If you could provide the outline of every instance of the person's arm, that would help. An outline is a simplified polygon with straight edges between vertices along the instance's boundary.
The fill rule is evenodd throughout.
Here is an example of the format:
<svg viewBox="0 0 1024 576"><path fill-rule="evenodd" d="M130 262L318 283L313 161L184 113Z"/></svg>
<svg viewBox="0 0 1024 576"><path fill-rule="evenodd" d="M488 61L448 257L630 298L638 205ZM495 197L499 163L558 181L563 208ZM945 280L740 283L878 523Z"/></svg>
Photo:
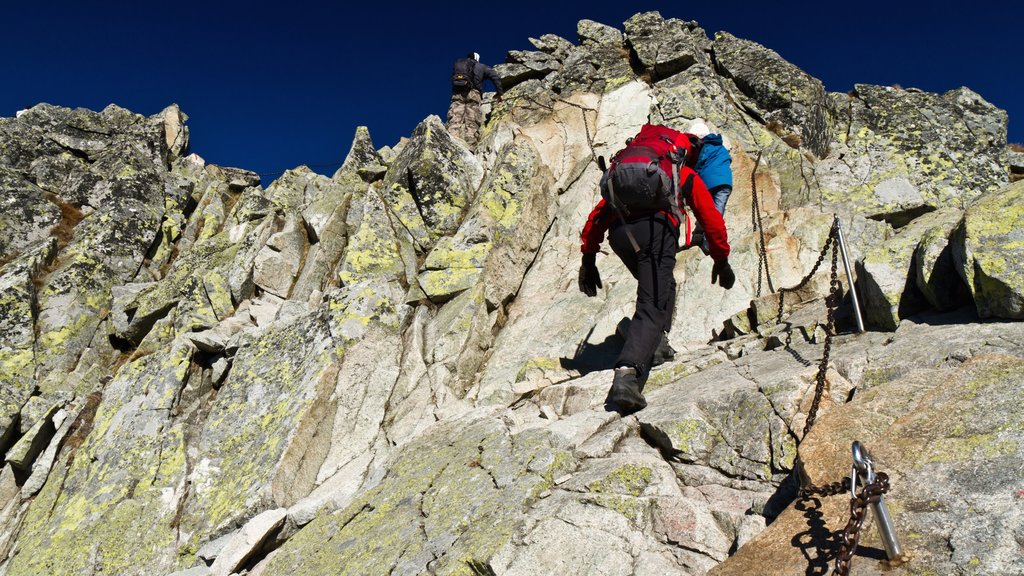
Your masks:
<svg viewBox="0 0 1024 576"><path fill-rule="evenodd" d="M581 252L584 254L595 254L600 251L600 246L604 239L606 231L611 223L610 211L606 201L602 198L590 214L581 234Z"/></svg>
<svg viewBox="0 0 1024 576"><path fill-rule="evenodd" d="M682 195L690 204L694 211L694 215L700 223L708 240L711 258L716 261L727 260L730 253L727 233L723 217L716 208L710 194L701 178L691 168L685 167L680 170L680 178L683 182Z"/></svg>
<svg viewBox="0 0 1024 576"><path fill-rule="evenodd" d="M482 67L483 65L484 75L485 78L491 81L496 91L496 95L500 97L504 91L501 85L501 80L497 73L491 67L481 64Z"/></svg>

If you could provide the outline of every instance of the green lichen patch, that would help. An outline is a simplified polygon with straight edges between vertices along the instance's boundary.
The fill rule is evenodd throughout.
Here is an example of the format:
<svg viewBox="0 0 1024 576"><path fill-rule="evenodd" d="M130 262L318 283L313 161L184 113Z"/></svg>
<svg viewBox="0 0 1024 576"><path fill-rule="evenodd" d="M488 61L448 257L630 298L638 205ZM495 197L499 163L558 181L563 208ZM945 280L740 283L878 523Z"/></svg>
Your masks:
<svg viewBox="0 0 1024 576"><path fill-rule="evenodd" d="M968 209L961 227L957 232L954 257L973 297L980 317L997 317L1013 319L1024 319L1024 228L1020 224L1024 218L1024 182L1018 182L1010 186L980 198Z"/></svg>
<svg viewBox="0 0 1024 576"><path fill-rule="evenodd" d="M171 571L176 554L175 510L186 469L182 427L171 420L170 412L187 377L192 355L191 347L183 342L162 352L141 358L126 365L106 388L89 435L81 447L64 459L65 474L52 474L25 517L19 537L19 546L7 570L10 575L75 575L92 572L141 576L155 570Z"/></svg>
<svg viewBox="0 0 1024 576"><path fill-rule="evenodd" d="M357 283L374 277L397 278L404 276L406 265L402 257L408 257L407 253L414 257L407 248L412 242L404 226L398 225L396 215L388 211L395 207L385 205L376 195L370 194L358 200L350 213L351 218L360 218L357 222L350 222L350 229L355 231L350 234L345 253L339 268L339 278L343 284Z"/></svg>
<svg viewBox="0 0 1024 576"><path fill-rule="evenodd" d="M529 504L549 473L568 457L551 448L550 438L541 433L510 437L499 420L486 417L469 421L442 424L404 448L393 461L385 478L376 486L359 495L342 513L317 518L286 543L267 565L266 575L293 574L299 576L328 573L340 566L353 573L395 572L404 573L466 574L473 563L484 563L512 537L524 507Z"/></svg>
<svg viewBox="0 0 1024 576"><path fill-rule="evenodd" d="M641 525L642 521L645 517L649 507L648 503L641 499L633 497L613 494L594 497L591 501L600 506L616 512L622 515L636 525Z"/></svg>
<svg viewBox="0 0 1024 576"><path fill-rule="evenodd" d="M454 295L473 287L483 271L479 268L452 268L444 270L428 270L420 274L418 278L418 284L430 299L448 299Z"/></svg>
<svg viewBox="0 0 1024 576"><path fill-rule="evenodd" d="M534 377L541 378L545 376L548 372L563 371L561 358L541 357L543 358L533 358L524 363L517 373L515 378L515 382L520 382Z"/></svg>
<svg viewBox="0 0 1024 576"><path fill-rule="evenodd" d="M612 493L634 496L640 496L651 482L652 476L651 468L634 464L627 464L617 468L601 480L590 483L587 487L590 491L600 493Z"/></svg>
<svg viewBox="0 0 1024 576"><path fill-rule="evenodd" d="M326 402L317 385L331 370L335 359L332 340L325 320L311 314L284 325L274 325L241 350L235 358L231 372L219 391L199 434L191 492L181 520L182 531L190 535L194 542L205 534L215 533L274 505L269 490L283 453L292 442L309 440L293 438L297 424L316 402Z"/></svg>

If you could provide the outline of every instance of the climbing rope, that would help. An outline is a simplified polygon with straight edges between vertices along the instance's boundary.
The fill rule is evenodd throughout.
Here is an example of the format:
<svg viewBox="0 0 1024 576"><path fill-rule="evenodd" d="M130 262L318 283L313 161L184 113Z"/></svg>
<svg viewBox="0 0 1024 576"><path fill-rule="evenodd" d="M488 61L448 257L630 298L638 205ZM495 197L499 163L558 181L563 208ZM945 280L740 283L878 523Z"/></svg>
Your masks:
<svg viewBox="0 0 1024 576"><path fill-rule="evenodd" d="M754 230L759 232L759 254L756 296L760 297L762 293L762 275L766 278L769 290L769 292L775 292L770 274L770 270L768 266L766 243L764 228L759 205L759 201L756 182L756 173L762 157L763 151L759 151L753 168L751 172L751 181L752 199L751 218L753 231Z"/></svg>

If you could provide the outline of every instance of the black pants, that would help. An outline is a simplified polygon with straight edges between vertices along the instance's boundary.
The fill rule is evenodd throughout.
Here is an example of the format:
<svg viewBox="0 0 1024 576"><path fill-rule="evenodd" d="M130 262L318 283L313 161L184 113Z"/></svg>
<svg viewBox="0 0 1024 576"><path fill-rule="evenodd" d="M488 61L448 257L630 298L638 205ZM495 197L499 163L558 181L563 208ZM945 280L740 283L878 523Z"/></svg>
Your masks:
<svg viewBox="0 0 1024 576"><path fill-rule="evenodd" d="M633 366L644 376L649 369L652 358L664 332L670 331L676 292L676 284L673 276L678 242L678 231L662 213L617 225L609 231L609 242L612 248L638 282L635 312L627 332L625 344L616 362L616 366ZM635 251L626 233L627 229L631 232L641 249L639 253Z"/></svg>

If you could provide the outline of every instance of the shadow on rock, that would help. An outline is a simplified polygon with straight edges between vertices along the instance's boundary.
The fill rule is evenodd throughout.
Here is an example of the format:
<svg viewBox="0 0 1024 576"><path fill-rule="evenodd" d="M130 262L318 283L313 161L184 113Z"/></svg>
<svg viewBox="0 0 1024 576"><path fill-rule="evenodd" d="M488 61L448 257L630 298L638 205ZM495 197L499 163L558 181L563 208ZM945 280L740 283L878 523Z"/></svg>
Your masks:
<svg viewBox="0 0 1024 576"><path fill-rule="evenodd" d="M794 535L791 541L793 546L800 549L808 564L806 572L807 576L828 574L831 562L835 557L840 544L839 533L828 530L821 510L821 501L815 497L799 499L795 505L795 509L802 512L807 522L807 529Z"/></svg>
<svg viewBox="0 0 1024 576"><path fill-rule="evenodd" d="M571 358L564 357L559 359L561 367L567 370L574 370L579 372L581 376L598 371L611 370L614 366L615 361L625 341L616 334L609 335L605 340L597 344L590 343L589 339L593 332L593 328L578 346Z"/></svg>

